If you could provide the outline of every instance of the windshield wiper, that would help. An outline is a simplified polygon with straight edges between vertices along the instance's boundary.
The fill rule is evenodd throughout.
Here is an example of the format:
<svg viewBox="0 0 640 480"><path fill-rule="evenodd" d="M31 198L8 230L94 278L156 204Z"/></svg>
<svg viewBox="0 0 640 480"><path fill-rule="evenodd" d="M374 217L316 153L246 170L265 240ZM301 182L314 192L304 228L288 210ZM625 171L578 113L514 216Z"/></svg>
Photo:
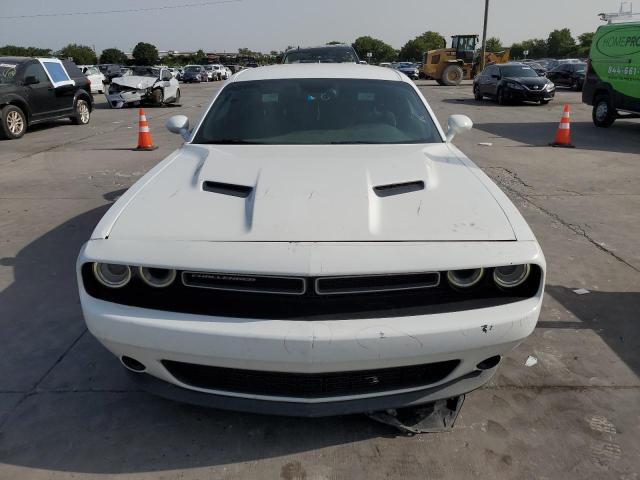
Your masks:
<svg viewBox="0 0 640 480"><path fill-rule="evenodd" d="M241 144L252 145L263 144L262 142L246 141L248 140L239 139L235 139L229 138L231 139L221 139L208 142L205 143L210 144L219 144L224 145Z"/></svg>

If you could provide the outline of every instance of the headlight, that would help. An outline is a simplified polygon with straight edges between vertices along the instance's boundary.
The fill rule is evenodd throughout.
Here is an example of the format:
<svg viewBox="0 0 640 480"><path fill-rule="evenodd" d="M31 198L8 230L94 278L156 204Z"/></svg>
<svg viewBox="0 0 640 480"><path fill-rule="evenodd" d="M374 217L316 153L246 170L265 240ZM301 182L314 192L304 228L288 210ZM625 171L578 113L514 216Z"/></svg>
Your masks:
<svg viewBox="0 0 640 480"><path fill-rule="evenodd" d="M510 88L512 88L518 90L523 90L524 88L523 86L517 83L513 82L507 82L507 86Z"/></svg>
<svg viewBox="0 0 640 480"><path fill-rule="evenodd" d="M475 285L482 279L484 272L484 268L480 268L476 269L471 269L459 270L451 271L447 272L447 279L451 285L457 288L467 288L471 287Z"/></svg>
<svg viewBox="0 0 640 480"><path fill-rule="evenodd" d="M546 89L549 91L553 90L554 88L555 90L555 84L553 82L549 82L548 84L547 82Z"/></svg>
<svg viewBox="0 0 640 480"><path fill-rule="evenodd" d="M147 285L158 288L168 287L176 278L176 271L172 269L153 268L143 267L139 267L139 275Z"/></svg>
<svg viewBox="0 0 640 480"><path fill-rule="evenodd" d="M129 266L125 265L102 263L93 263L93 271L96 278L102 285L112 288L120 288L125 286L131 279L131 271Z"/></svg>
<svg viewBox="0 0 640 480"><path fill-rule="evenodd" d="M525 282L529 275L531 270L530 265L526 264L527 265L514 265L498 267L495 268L493 274L493 279L498 286L504 288L511 288L516 287Z"/></svg>

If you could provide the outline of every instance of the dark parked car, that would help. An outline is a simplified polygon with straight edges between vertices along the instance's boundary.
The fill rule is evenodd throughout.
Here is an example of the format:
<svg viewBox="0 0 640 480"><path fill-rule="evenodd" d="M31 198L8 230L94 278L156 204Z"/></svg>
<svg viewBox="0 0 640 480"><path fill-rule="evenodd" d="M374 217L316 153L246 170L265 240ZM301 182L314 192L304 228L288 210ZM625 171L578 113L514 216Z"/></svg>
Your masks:
<svg viewBox="0 0 640 480"><path fill-rule="evenodd" d="M209 79L208 74L204 67L199 65L189 65L185 67L182 79L183 83L203 82L207 82Z"/></svg>
<svg viewBox="0 0 640 480"><path fill-rule="evenodd" d="M54 58L0 57L0 138L15 139L22 137L30 125L59 118L70 118L73 123L81 125L89 123L93 102L89 81L73 62L59 60Z"/></svg>
<svg viewBox="0 0 640 480"><path fill-rule="evenodd" d="M546 76L548 69L541 64L537 62L531 61L524 61L521 63L523 63L531 67L540 76Z"/></svg>
<svg viewBox="0 0 640 480"><path fill-rule="evenodd" d="M359 63L360 61L357 54L353 48L349 45L337 44L339 45L328 45L316 47L290 49L285 52L282 63L286 64L297 63Z"/></svg>
<svg viewBox="0 0 640 480"><path fill-rule="evenodd" d="M506 64L496 64L486 67L474 80L473 88L475 100L481 100L485 97L495 98L499 104L503 105L510 101L531 101L546 104L554 98L555 92L555 85L549 79L539 76L529 65L521 63L508 63Z"/></svg>
<svg viewBox="0 0 640 480"><path fill-rule="evenodd" d="M547 73L547 77L555 83L556 85L569 87L577 91L581 91L584 83L586 68L586 63L568 63L564 64L561 64Z"/></svg>

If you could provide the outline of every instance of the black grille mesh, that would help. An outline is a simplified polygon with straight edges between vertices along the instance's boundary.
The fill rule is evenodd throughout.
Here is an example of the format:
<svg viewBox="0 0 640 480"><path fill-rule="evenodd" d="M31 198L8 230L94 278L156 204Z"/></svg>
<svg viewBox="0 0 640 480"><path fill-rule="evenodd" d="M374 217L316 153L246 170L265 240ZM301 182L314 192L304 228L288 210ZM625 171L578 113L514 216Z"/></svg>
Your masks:
<svg viewBox="0 0 640 480"><path fill-rule="evenodd" d="M454 360L428 364L372 370L310 374L259 371L224 368L165 360L161 362L175 378L184 384L203 389L270 396L309 398L335 397L389 391L429 385L440 381L447 377L459 364L459 360Z"/></svg>

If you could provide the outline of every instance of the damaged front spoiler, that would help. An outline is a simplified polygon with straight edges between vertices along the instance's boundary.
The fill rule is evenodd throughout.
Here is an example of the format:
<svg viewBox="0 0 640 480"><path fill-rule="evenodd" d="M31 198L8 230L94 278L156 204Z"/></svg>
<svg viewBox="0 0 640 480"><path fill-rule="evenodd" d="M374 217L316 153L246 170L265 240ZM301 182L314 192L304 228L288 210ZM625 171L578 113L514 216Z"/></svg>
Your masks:
<svg viewBox="0 0 640 480"><path fill-rule="evenodd" d="M111 108L122 108L128 104L138 104L144 101L147 95L147 91L135 91L125 91L110 93L106 93L105 96Z"/></svg>
<svg viewBox="0 0 640 480"><path fill-rule="evenodd" d="M460 396L479 388L490 380L497 370L496 366L487 370L475 370L463 376L439 385L409 392L337 401L306 403L221 395L179 387L145 373L128 372L131 378L144 390L156 395L175 401L213 408L271 415L302 417L321 417L385 411L392 409L401 409L420 406ZM457 407L454 415L443 423L444 427L451 427L459 410Z"/></svg>

